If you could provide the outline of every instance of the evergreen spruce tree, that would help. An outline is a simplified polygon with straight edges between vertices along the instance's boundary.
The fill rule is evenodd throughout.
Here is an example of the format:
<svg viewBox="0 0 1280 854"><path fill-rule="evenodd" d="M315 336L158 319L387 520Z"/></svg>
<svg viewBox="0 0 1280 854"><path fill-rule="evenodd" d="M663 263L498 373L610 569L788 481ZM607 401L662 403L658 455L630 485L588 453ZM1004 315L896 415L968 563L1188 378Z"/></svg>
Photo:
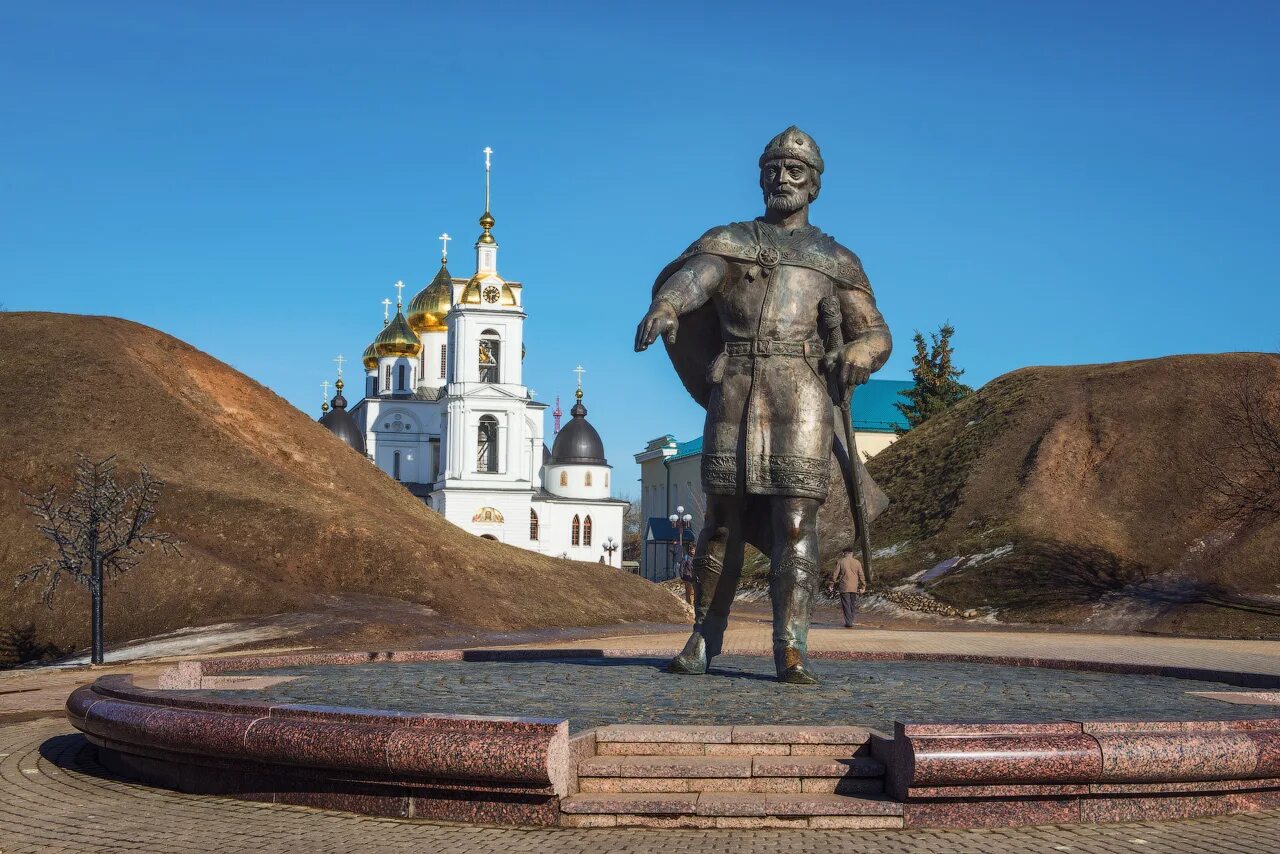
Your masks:
<svg viewBox="0 0 1280 854"><path fill-rule="evenodd" d="M930 333L931 345L927 344L923 335L917 329L913 338L916 350L913 360L912 374L914 381L913 387L899 394L908 400L894 404L907 420L907 428L895 428L899 436L954 404L972 392L972 388L962 383L957 379L965 372L955 367L953 359L954 351L950 341L955 329L948 323L944 323L936 333Z"/></svg>

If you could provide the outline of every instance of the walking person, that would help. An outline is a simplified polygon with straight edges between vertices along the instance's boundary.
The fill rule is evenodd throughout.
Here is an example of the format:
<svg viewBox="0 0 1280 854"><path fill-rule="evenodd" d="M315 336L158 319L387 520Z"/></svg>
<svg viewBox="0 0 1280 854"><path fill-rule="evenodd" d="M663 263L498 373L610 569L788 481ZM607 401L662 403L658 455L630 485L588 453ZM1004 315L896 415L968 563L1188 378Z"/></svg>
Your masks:
<svg viewBox="0 0 1280 854"><path fill-rule="evenodd" d="M838 591L844 616L845 628L854 628L858 595L866 592L866 580L863 564L855 557L853 547L847 547L842 550L841 557L836 561L833 573L827 588L829 593Z"/></svg>
<svg viewBox="0 0 1280 854"><path fill-rule="evenodd" d="M684 553L680 557L679 564L680 576L684 586L686 599L690 606L694 606L695 588L693 568L691 553L693 548L693 544L688 544L685 549Z"/></svg>

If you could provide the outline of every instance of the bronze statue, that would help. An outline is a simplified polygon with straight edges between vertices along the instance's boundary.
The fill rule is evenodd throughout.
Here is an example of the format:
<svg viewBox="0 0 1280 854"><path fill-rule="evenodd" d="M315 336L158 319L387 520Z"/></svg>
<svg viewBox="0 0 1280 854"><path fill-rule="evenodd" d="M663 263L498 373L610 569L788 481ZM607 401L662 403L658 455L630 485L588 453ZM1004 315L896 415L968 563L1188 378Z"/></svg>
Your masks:
<svg viewBox="0 0 1280 854"><path fill-rule="evenodd" d="M672 363L692 396L707 409L700 474L707 499L706 518L695 548L695 625L691 638L667 669L675 673L701 674L720 650L748 541L770 557L774 660L780 681L816 684L807 660L807 637L819 568L816 524L819 507L827 496L834 429L833 407L886 362L892 341L858 257L808 222L809 206L819 195L824 162L814 139L793 126L770 140L758 162L766 210L762 218L712 228L659 274L648 313L638 326L635 347L640 352L663 335ZM868 502L887 503L853 456L837 443L833 445L852 493L861 484ZM840 319L839 328L824 328L823 314Z"/></svg>

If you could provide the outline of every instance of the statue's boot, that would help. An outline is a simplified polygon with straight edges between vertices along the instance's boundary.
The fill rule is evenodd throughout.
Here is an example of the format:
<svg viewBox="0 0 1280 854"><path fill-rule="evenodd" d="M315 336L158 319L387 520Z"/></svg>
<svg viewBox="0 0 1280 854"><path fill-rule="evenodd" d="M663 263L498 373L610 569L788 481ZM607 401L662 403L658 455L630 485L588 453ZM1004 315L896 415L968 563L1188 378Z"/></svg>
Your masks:
<svg viewBox="0 0 1280 854"><path fill-rule="evenodd" d="M732 602L733 591L729 592L726 604L722 585L736 588L736 577L731 585L724 577L724 566L715 553L693 558L693 567L695 578L695 623L693 631L684 648L668 665L668 672L691 675L698 675L706 673L710 660L721 651L724 632L727 626L729 606Z"/></svg>
<svg viewBox="0 0 1280 854"><path fill-rule="evenodd" d="M819 681L810 669L807 654L807 640L816 583L816 564L802 555L791 553L784 556L775 568L770 579L770 592L773 605L773 649L776 672L779 681L795 684L815 684Z"/></svg>

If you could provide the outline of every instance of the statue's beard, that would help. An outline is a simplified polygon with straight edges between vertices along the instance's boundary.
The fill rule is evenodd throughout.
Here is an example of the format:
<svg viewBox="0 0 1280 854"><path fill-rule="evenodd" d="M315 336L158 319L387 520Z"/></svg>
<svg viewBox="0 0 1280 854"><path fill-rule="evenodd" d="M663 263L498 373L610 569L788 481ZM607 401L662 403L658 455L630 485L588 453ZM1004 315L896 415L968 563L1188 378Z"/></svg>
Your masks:
<svg viewBox="0 0 1280 854"><path fill-rule="evenodd" d="M807 201L803 193L792 191L781 191L779 192L766 192L765 201L767 209L772 212L784 215L789 215L801 209Z"/></svg>

